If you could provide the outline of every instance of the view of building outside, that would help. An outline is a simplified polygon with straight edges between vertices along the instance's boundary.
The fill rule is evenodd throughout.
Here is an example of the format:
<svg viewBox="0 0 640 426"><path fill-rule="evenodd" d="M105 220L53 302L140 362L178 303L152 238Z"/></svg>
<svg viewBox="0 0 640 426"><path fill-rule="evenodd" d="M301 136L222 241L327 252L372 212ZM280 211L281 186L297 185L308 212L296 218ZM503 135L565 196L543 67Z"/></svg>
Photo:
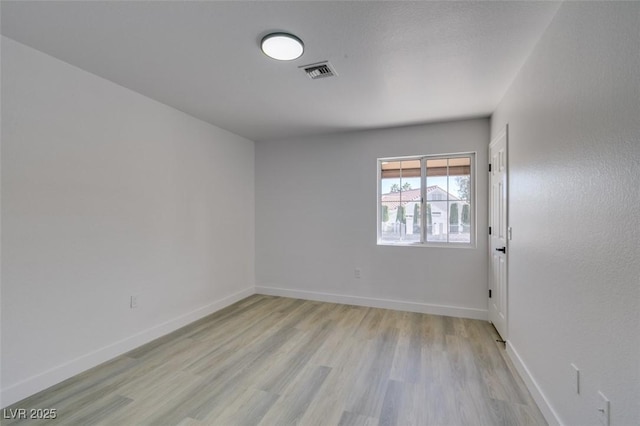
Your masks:
<svg viewBox="0 0 640 426"><path fill-rule="evenodd" d="M471 243L470 204L470 175L454 176L443 176L427 177L425 222L426 226L426 242L459 243ZM420 242L422 232L421 227L422 219L420 177L403 178L381 178L381 240L389 242Z"/></svg>

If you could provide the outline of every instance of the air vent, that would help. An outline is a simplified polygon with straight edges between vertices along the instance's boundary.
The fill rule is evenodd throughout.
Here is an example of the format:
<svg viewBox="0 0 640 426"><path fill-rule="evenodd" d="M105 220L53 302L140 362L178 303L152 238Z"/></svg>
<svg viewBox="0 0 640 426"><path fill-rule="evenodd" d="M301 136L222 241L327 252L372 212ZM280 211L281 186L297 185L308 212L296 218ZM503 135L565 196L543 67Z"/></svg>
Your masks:
<svg viewBox="0 0 640 426"><path fill-rule="evenodd" d="M333 70L332 66L327 61L311 64L299 67L304 70L308 77L312 79L318 79L328 77L337 76L337 73Z"/></svg>

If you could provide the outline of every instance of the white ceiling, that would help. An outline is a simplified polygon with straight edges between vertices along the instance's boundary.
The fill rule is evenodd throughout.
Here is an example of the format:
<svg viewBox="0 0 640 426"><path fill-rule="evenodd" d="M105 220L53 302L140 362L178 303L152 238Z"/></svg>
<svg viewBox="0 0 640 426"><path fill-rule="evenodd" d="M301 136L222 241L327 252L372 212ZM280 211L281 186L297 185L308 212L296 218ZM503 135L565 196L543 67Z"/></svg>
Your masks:
<svg viewBox="0 0 640 426"><path fill-rule="evenodd" d="M187 113L252 140L270 140L337 131L384 127L490 115L559 7L558 3L540 2L283 2L257 1L205 2L15 1L1 1L2 34ZM306 49L302 57L292 62L279 62L262 55L258 41L271 31L288 31L303 39ZM339 77L311 80L297 66L329 59Z"/></svg>

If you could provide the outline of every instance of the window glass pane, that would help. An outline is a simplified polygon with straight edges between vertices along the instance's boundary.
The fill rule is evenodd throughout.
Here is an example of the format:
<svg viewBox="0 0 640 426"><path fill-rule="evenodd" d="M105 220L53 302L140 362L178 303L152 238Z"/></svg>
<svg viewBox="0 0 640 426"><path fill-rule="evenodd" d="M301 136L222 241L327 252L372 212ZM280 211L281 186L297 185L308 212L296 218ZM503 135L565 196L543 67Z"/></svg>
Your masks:
<svg viewBox="0 0 640 426"><path fill-rule="evenodd" d="M469 202L463 201L460 208L461 210L460 231L459 236L461 241L454 241L457 242L471 243L471 206Z"/></svg>
<svg viewBox="0 0 640 426"><path fill-rule="evenodd" d="M397 177L381 178L381 197L380 201L381 239L385 241L397 241L400 239L401 231L399 227L395 225L396 214L400 199L400 194L399 189L401 185L400 172L400 162L381 164L382 169L381 172L385 173L385 166L387 166L386 172L392 172L388 175Z"/></svg>
<svg viewBox="0 0 640 426"><path fill-rule="evenodd" d="M427 187L427 200L434 200L436 201L441 200L445 201L448 199L447 192L448 185L448 181L446 176L442 177L428 177L426 185Z"/></svg>
<svg viewBox="0 0 640 426"><path fill-rule="evenodd" d="M381 162L381 198L380 202L381 210L380 214L381 220L381 240L386 241L420 242L420 236L419 219L417 231L414 216L415 205L418 204L418 214L419 212L421 177L421 162L418 158L409 160Z"/></svg>
<svg viewBox="0 0 640 426"><path fill-rule="evenodd" d="M471 176L470 171L471 161L471 157L463 157L459 158L449 158L449 165L449 242L454 243L471 243L471 212L470 208L471 186Z"/></svg>
<svg viewBox="0 0 640 426"><path fill-rule="evenodd" d="M396 220L397 211L398 205L398 201L385 201L385 197L384 194L381 203L381 211L380 215L381 219L381 240L386 241L399 241L402 234L402 229L400 225Z"/></svg>
<svg viewBox="0 0 640 426"><path fill-rule="evenodd" d="M447 172L447 159L434 159L426 161L426 187L427 187L426 191L427 201L432 200L447 200L447 189L448 185Z"/></svg>
<svg viewBox="0 0 640 426"><path fill-rule="evenodd" d="M401 207L403 216L402 221L404 228L403 240L409 242L421 242L420 226L421 182L421 164L420 160L402 161L402 184L400 190ZM397 217L396 221L400 220Z"/></svg>
<svg viewBox="0 0 640 426"><path fill-rule="evenodd" d="M449 186L451 194L454 196L454 199L470 201L471 182L470 175L457 175L455 176L449 176Z"/></svg>
<svg viewBox="0 0 640 426"><path fill-rule="evenodd" d="M427 203L427 242L447 242L448 238L448 210L447 201L432 201Z"/></svg>
<svg viewBox="0 0 640 426"><path fill-rule="evenodd" d="M461 222L462 204L460 201L449 201L449 242L454 243L470 243L470 233L464 231L464 227Z"/></svg>
<svg viewBox="0 0 640 426"><path fill-rule="evenodd" d="M449 171L448 184L449 192L451 196L450 199L455 200L470 200L471 181L470 170L470 157L464 157L462 158L455 158L449 159Z"/></svg>

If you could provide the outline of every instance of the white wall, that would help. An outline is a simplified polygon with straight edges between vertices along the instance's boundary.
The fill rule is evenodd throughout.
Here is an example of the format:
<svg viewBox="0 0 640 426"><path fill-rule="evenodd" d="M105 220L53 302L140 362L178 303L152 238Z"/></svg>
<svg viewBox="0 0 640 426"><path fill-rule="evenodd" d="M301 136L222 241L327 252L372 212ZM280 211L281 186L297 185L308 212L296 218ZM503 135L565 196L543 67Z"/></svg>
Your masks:
<svg viewBox="0 0 640 426"><path fill-rule="evenodd" d="M10 403L200 317L253 292L254 280L254 143L227 132L3 37L2 45L2 405ZM139 294L139 308L129 310L129 296Z"/></svg>
<svg viewBox="0 0 640 426"><path fill-rule="evenodd" d="M511 352L530 372L528 379L537 382L541 395L547 398L550 408L542 405L552 423L554 409L559 421L569 425L598 425L597 391L602 391L611 401L611 425L640 425L640 217L638 213L640 200L640 3L583 3L565 2L536 48L525 64L492 118L492 131L494 135L508 123L510 132L510 223L513 227L513 239L510 243L509 339ZM576 363L581 370L581 395L575 395L573 373L569 363Z"/></svg>
<svg viewBox="0 0 640 426"><path fill-rule="evenodd" d="M489 132L489 119L478 119L457 122L338 134L283 141L256 143L256 282L258 292L386 307L480 318L487 318L487 300L486 209L487 173L483 172L487 159ZM477 151L477 212L478 233L477 248L469 249L376 246L377 158L381 157L462 152ZM354 278L355 267L362 268L362 278Z"/></svg>

